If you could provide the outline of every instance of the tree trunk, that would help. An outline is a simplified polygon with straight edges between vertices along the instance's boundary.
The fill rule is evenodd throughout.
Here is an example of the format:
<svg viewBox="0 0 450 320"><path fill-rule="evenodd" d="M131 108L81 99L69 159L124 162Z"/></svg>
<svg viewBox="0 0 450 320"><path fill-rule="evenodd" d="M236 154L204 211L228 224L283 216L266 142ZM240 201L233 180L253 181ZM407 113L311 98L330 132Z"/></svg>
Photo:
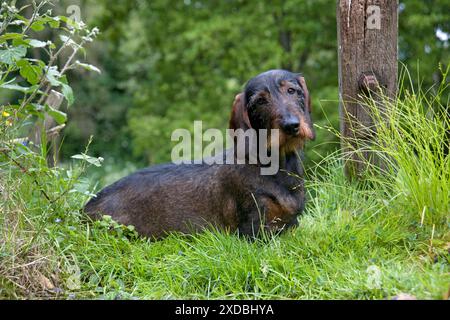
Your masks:
<svg viewBox="0 0 450 320"><path fill-rule="evenodd" d="M366 152L354 152L362 144L367 144L371 139L376 138L372 129L373 123L370 113L361 101L361 95L372 90L382 90L383 94L391 98L395 98L397 87L397 49L398 15L397 11L398 1L394 0L338 0L337 7L337 22L338 40L340 109L341 135L341 143L346 160L345 169L346 176L351 178L362 174L366 168L368 161L379 164L379 160L373 158ZM384 107L379 99L378 107L382 109Z"/></svg>

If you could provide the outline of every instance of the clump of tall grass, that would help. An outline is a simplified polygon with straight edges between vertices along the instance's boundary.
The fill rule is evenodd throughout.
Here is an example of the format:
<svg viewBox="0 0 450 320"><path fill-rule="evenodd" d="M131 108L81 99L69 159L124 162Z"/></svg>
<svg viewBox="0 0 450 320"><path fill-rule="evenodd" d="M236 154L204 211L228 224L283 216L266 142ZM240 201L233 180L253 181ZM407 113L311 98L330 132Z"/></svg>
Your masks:
<svg viewBox="0 0 450 320"><path fill-rule="evenodd" d="M407 79L406 70L401 77L399 90L400 95L395 101L379 95L375 98L365 100L369 110L373 116L374 126L376 137L368 148L379 158L383 183L403 206L406 214L415 214L420 220L420 225L425 225L448 228L450 213L450 158L449 154L450 124L450 111L448 103L448 85L447 77L449 69L442 73L442 81L433 88L425 92L421 87L415 88Z"/></svg>
<svg viewBox="0 0 450 320"><path fill-rule="evenodd" d="M329 163L343 162L349 165L349 176L358 177L359 186L370 185L383 191L387 199L396 199L390 205L398 205L398 210L402 210L405 215L413 214L424 225L448 228L450 212L450 158L449 154L450 136L450 113L448 89L449 85L447 79L449 68L445 71L441 70L441 82L426 90L419 85L415 86L408 72L405 68L400 76L397 98L391 98L381 92L373 92L369 95L361 96L358 102L371 117L371 124L361 124L357 118L351 118L353 135L345 138L335 129L327 128L335 133L342 141L343 149L326 157L315 166L315 176L330 176L329 172L322 173ZM354 165L359 162L358 170Z"/></svg>

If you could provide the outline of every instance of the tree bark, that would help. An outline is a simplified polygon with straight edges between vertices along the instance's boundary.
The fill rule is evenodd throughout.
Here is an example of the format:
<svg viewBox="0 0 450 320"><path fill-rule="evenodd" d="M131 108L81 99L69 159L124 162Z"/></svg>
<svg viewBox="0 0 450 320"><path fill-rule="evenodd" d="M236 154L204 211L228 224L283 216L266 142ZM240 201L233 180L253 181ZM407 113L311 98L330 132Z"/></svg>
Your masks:
<svg viewBox="0 0 450 320"><path fill-rule="evenodd" d="M398 1L394 0L337 0L337 18L339 73L339 99L341 142L343 151L346 156L345 172L347 176L351 178L362 174L366 168L368 161L379 164L378 160L372 158L368 152L354 152L360 146L359 142L365 143L376 137L372 129L373 121L370 113L361 101L361 95L367 90L374 90L373 85L366 82L376 78L377 88L382 90L383 94L391 98L395 98L397 87L397 67ZM384 108L380 100L378 108Z"/></svg>

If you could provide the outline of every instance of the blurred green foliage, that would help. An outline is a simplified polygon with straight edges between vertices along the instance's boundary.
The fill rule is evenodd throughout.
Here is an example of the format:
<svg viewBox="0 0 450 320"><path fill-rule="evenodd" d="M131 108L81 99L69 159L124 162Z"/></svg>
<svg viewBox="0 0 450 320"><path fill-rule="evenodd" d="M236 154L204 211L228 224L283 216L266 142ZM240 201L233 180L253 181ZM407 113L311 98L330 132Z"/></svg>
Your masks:
<svg viewBox="0 0 450 320"><path fill-rule="evenodd" d="M72 120L65 132L66 136L62 154L66 156L79 152L92 133L95 139L90 149L97 155L114 158L117 164L122 160L130 160L143 165L170 160L170 151L174 144L169 139L174 128L192 129L194 120L204 120L203 128L213 127L226 129L232 101L248 79L270 68L284 68L304 74L313 98L313 120L321 127L329 125L339 128L338 102L336 1L330 0L241 1L237 0L132 1L80 0L82 19L90 24L99 26L102 33L98 42L89 51L91 62L101 67L102 75L94 76L83 73L72 74L71 82L77 95L75 105L69 112ZM447 1L408 0L399 4L399 58L415 73L419 66L427 87L438 81L437 63L449 64L448 39L442 39L450 31ZM318 128L316 141L307 146L307 159L314 161L339 146L333 134ZM436 35L437 30L441 30L441 40Z"/></svg>

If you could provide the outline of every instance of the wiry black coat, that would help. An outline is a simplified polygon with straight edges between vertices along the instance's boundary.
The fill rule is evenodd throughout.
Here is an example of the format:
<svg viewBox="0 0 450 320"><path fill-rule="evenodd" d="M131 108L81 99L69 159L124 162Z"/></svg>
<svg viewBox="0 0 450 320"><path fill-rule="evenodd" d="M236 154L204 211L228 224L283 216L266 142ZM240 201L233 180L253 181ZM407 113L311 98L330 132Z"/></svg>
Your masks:
<svg viewBox="0 0 450 320"><path fill-rule="evenodd" d="M86 204L84 211L94 218L98 218L104 214L125 225L133 225L140 234L155 238L161 238L171 231L177 231L187 233L198 231L209 226L217 227L253 236L257 234L261 227L274 232L297 224L297 215L303 211L305 201L302 167L298 152L306 138L314 138L309 113L310 109L307 89L303 79L296 74L280 70L273 70L259 76L259 81L269 81L271 88L261 85L258 91L248 85L245 93L237 96L234 103L229 127L247 129L258 120L248 116L248 110L255 116L258 112L269 112L266 118L271 120L267 123L268 129L278 127L283 131L283 121L288 117L300 117L298 132L280 137L281 148L280 169L276 175L261 175L259 164L230 165L226 164L166 164L153 166L136 172L106 187ZM299 96L290 100L283 96L283 87L297 84L301 89ZM259 93L264 94L267 100L265 105L254 105L248 100ZM275 94L269 90L279 90ZM310 127L304 128L305 122ZM305 104L309 109L305 111ZM287 78L290 84L285 83Z"/></svg>

